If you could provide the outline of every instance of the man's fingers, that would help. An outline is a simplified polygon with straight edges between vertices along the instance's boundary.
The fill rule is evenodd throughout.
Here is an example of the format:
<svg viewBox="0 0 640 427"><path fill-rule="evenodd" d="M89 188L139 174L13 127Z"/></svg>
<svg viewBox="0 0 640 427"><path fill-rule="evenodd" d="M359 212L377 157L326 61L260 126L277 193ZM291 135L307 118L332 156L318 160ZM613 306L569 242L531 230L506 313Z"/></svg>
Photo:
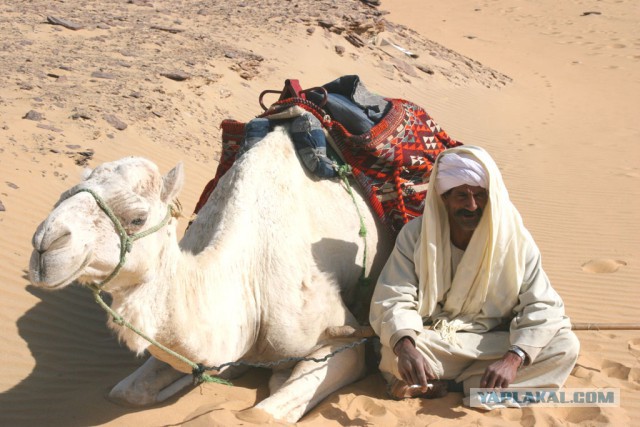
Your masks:
<svg viewBox="0 0 640 427"><path fill-rule="evenodd" d="M494 388L496 382L494 372L489 369L487 369L484 374L481 380L481 388Z"/></svg>

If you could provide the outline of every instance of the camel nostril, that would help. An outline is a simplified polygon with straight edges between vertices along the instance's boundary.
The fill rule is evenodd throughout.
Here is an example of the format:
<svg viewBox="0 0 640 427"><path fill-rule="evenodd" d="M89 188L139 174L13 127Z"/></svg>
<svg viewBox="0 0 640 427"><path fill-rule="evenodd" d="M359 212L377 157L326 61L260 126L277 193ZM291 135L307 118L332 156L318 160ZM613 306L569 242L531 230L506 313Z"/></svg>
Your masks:
<svg viewBox="0 0 640 427"><path fill-rule="evenodd" d="M46 247L47 248L44 247L38 250L40 253L61 248L67 245L71 239L71 232L67 232L57 238Z"/></svg>

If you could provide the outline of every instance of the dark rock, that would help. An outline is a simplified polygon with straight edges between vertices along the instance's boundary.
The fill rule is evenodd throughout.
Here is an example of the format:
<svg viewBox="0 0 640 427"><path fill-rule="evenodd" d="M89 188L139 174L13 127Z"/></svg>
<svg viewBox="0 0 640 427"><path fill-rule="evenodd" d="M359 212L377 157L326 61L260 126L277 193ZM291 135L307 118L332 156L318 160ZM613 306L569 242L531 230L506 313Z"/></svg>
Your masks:
<svg viewBox="0 0 640 427"><path fill-rule="evenodd" d="M315 27L310 27L308 28L307 28L306 32L310 35L314 34L315 30Z"/></svg>
<svg viewBox="0 0 640 427"><path fill-rule="evenodd" d="M342 55L344 54L346 50L344 46L338 45L335 46L335 51L338 55Z"/></svg>
<svg viewBox="0 0 640 427"><path fill-rule="evenodd" d="M68 29L74 30L79 30L85 27L84 26L84 25L79 24L63 19L52 16L47 16L47 20L50 24L62 26Z"/></svg>
<svg viewBox="0 0 640 427"><path fill-rule="evenodd" d="M435 73L433 69L425 65L417 65L416 67L421 71L427 74L432 75Z"/></svg>
<svg viewBox="0 0 640 427"><path fill-rule="evenodd" d="M350 42L354 46L359 48L364 46L365 44L364 40L363 40L357 35L353 33L348 33L345 37L346 40Z"/></svg>
<svg viewBox="0 0 640 427"><path fill-rule="evenodd" d="M6 211L6 209L1 200L0 203L0 212L2 212Z"/></svg>
<svg viewBox="0 0 640 427"><path fill-rule="evenodd" d="M44 118L43 114L38 112L34 110L31 110L25 114L22 118L25 119L36 121L40 121L44 119Z"/></svg>
<svg viewBox="0 0 640 427"><path fill-rule="evenodd" d="M68 148L71 149L77 149L81 148L81 146L76 144L70 144L65 146Z"/></svg>
<svg viewBox="0 0 640 427"><path fill-rule="evenodd" d="M179 71L175 72L161 73L161 76L168 78L175 81L184 81L190 78L190 75L181 71Z"/></svg>
<svg viewBox="0 0 640 427"><path fill-rule="evenodd" d="M110 124L115 128L119 130L123 130L127 128L129 126L121 120L116 116L111 114L105 114L103 117L105 121L106 121Z"/></svg>
<svg viewBox="0 0 640 427"><path fill-rule="evenodd" d="M118 77L113 74L100 71L95 71L91 73L91 77L105 79L115 79Z"/></svg>
<svg viewBox="0 0 640 427"><path fill-rule="evenodd" d="M19 187L15 184L11 182L6 181L7 186L8 186L13 189L18 189Z"/></svg>
<svg viewBox="0 0 640 427"><path fill-rule="evenodd" d="M88 120L92 120L93 118L88 112L81 110L79 110L72 114L71 117L74 120L81 119Z"/></svg>
<svg viewBox="0 0 640 427"><path fill-rule="evenodd" d="M51 125L39 124L38 123L37 127L43 129L59 133L63 132L63 130L55 127Z"/></svg>
<svg viewBox="0 0 640 427"><path fill-rule="evenodd" d="M175 27L155 26L151 26L151 29L167 32L174 34L180 33L185 31L184 29L174 28Z"/></svg>

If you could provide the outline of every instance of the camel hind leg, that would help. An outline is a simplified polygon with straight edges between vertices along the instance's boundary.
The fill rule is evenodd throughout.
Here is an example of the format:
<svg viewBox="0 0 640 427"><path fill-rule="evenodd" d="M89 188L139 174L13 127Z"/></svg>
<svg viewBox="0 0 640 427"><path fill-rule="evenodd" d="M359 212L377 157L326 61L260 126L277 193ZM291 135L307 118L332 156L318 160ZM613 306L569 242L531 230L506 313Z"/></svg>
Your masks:
<svg viewBox="0 0 640 427"><path fill-rule="evenodd" d="M361 378L365 373L364 346L360 345L338 353L326 361L317 363L312 361L299 362L293 369L288 379L273 391L269 397L258 404L254 408L266 412L276 419L291 422L296 422L308 411L333 392ZM348 341L336 340L308 355L314 358L322 358L349 342Z"/></svg>

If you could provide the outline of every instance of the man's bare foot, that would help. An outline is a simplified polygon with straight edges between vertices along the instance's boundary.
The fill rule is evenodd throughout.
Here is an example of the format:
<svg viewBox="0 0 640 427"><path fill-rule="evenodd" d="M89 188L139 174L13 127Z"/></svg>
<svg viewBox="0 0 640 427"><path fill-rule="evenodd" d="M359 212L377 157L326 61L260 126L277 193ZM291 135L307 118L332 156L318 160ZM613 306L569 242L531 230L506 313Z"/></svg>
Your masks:
<svg viewBox="0 0 640 427"><path fill-rule="evenodd" d="M418 397L422 398L431 399L440 398L446 396L448 392L446 380L435 380L429 382L430 387L425 391L423 391L422 387L413 385L408 385L402 380L395 379L392 384L389 385L387 389L389 396L396 400L401 400L407 398L414 398Z"/></svg>

